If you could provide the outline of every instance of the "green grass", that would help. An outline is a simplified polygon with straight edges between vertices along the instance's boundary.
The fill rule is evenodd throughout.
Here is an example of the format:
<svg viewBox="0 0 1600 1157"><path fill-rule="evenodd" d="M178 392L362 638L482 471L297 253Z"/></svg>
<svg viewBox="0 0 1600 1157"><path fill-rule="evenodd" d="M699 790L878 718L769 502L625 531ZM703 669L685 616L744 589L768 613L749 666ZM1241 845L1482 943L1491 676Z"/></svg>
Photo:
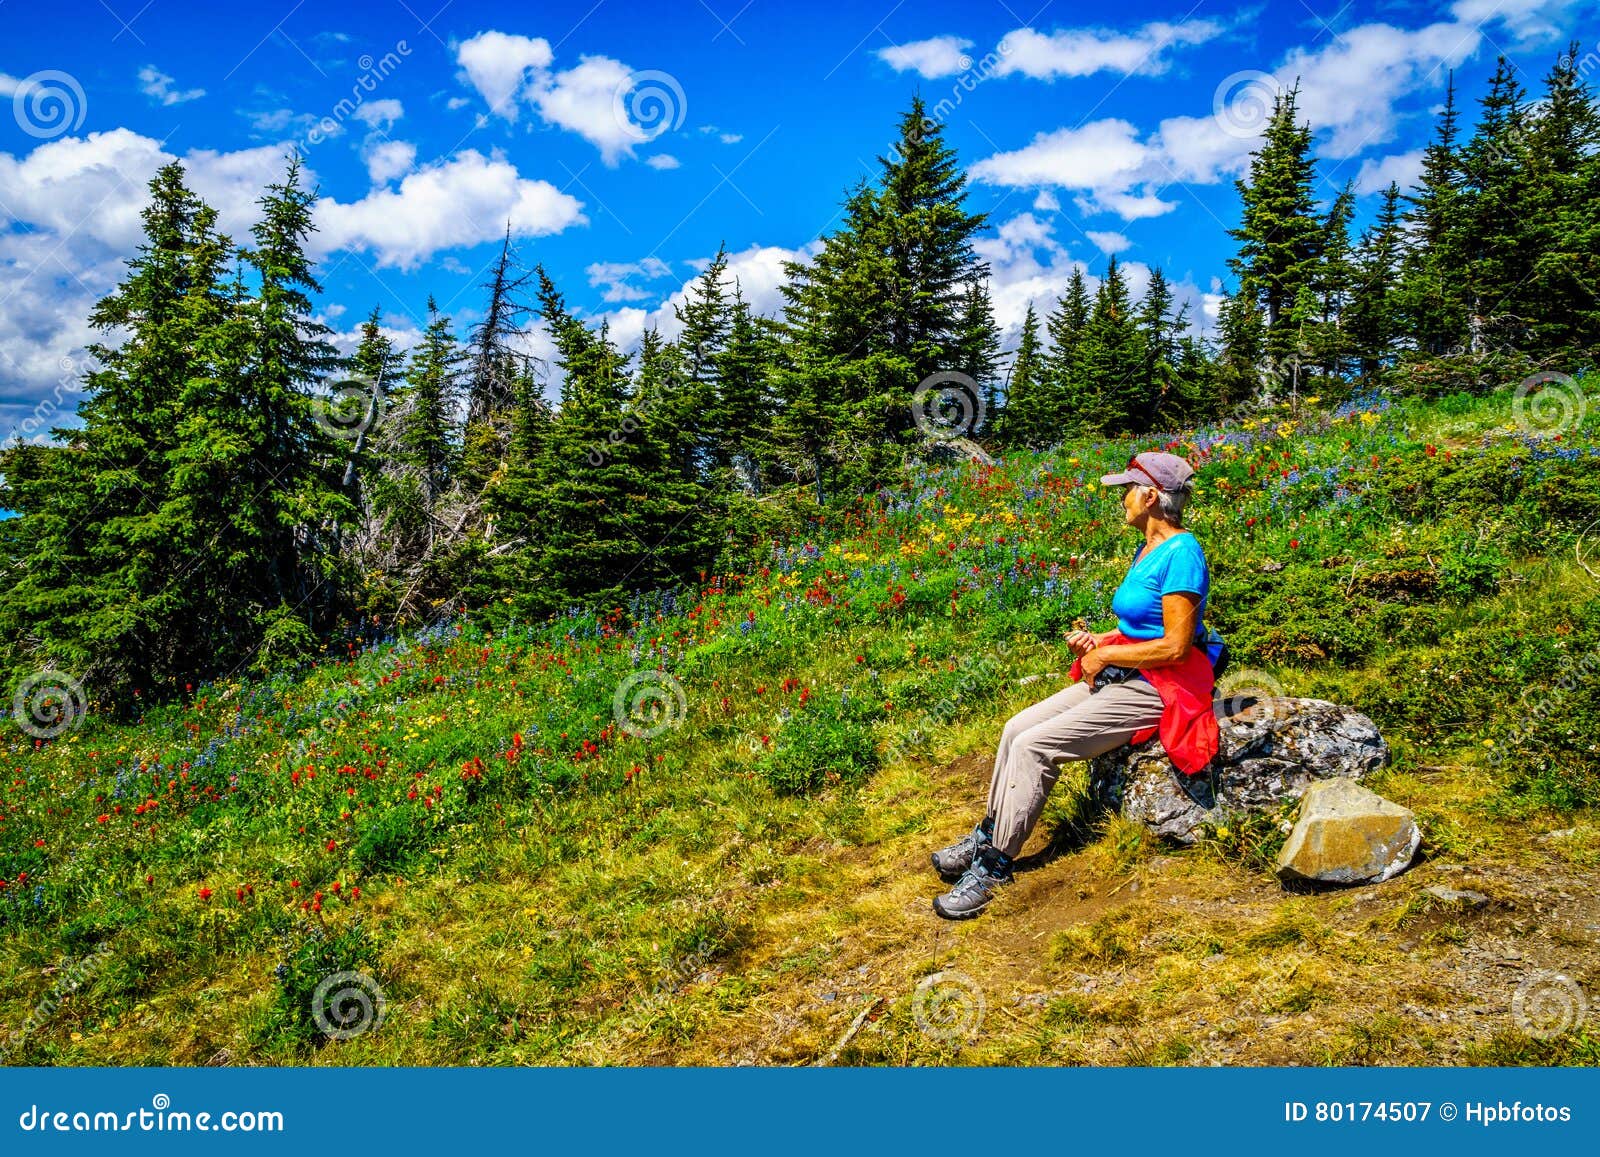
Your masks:
<svg viewBox="0 0 1600 1157"><path fill-rule="evenodd" d="M1064 632L1079 614L1102 626L1135 542L1094 480L1144 444L1098 441L1005 460L997 469L927 468L860 509L818 511L801 497L776 499L760 517L805 530L767 546L758 564L663 601L527 624L494 607L407 639L261 680L211 684L124 725L94 712L58 741L39 743L7 723L0 845L0 1033L10 1061L30 1064L812 1062L831 1053L865 998L883 997L836 1063L1207 1063L1207 1059L1359 1063L1422 1055L1472 1063L1521 1055L1485 1032L1427 1050L1394 1026L1375 993L1428 970L1409 953L1452 953L1481 933L1471 918L1434 929L1422 910L1376 923L1344 897L1286 898L1269 876L1282 816L1229 825L1191 852L1164 851L1139 827L1089 812L1066 774L1041 828L1056 857L971 926L944 927L927 914L926 849L970 825L1002 722L1065 682ZM1558 441L1512 431L1509 393L1184 432L1176 447L1203 464L1191 519L1214 568L1210 611L1241 665L1263 669L1291 692L1344 701L1374 716L1397 754L1375 786L1419 811L1431 859L1591 872L1596 856L1590 810L1600 796L1600 697L1582 657L1600 651L1600 589L1573 557L1600 498L1577 458L1595 447L1599 407ZM915 979L952 961L981 974L989 1005L977 1040L930 1039L911 1014ZM365 973L381 988L387 1015L378 1031L334 1040L316 1018L317 985L340 972ZM1267 1026L1251 1031L1227 1007L1238 998ZM1043 985L1056 995L1019 1007L1010 998ZM1082 973L1104 978L1091 995L1072 988ZM1399 911L1417 902L1390 890L1380 902ZM88 976L64 994L58 977L76 968ZM1591 1044L1551 1054L1582 1063Z"/></svg>

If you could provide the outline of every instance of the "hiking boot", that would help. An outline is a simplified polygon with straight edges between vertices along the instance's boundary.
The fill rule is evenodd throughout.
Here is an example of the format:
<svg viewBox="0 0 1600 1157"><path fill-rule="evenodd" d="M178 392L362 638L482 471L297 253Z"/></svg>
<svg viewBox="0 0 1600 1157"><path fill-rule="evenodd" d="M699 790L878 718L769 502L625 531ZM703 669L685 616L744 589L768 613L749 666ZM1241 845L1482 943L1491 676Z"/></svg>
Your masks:
<svg viewBox="0 0 1600 1157"><path fill-rule="evenodd" d="M971 867L977 846L991 842L993 817L985 817L969 834L955 843L930 854L931 861L936 870L948 882L953 882Z"/></svg>
<svg viewBox="0 0 1600 1157"><path fill-rule="evenodd" d="M947 919L962 919L974 917L981 913L988 904L999 886L1012 882L1012 861L991 844L984 843L978 846L971 866L947 893L934 899L932 903L936 913Z"/></svg>

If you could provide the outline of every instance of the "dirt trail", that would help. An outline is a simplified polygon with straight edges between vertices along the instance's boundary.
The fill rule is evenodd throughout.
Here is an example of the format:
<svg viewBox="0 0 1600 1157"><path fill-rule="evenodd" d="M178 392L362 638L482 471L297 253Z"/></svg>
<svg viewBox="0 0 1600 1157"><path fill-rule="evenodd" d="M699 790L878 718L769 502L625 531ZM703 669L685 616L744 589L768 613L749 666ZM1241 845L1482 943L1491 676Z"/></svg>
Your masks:
<svg viewBox="0 0 1600 1157"><path fill-rule="evenodd" d="M791 895L757 902L753 943L720 974L762 976L761 993L742 1007L715 1015L692 1040L654 1055L670 1063L814 1063L836 1052L838 1062L918 1063L930 1060L1115 1064L1524 1063L1550 1054L1543 1034L1579 1012L1580 994L1600 993L1600 898L1588 861L1565 846L1593 840L1593 829L1513 840L1514 855L1465 863L1423 859L1396 879L1377 885L1293 896L1265 872L1248 871L1203 851L1138 846L1120 856L1107 838L1048 853L1040 833L1031 841L1016 882L978 919L951 925L932 914L929 902L943 887L927 863L927 850L955 837L978 806L992 756L977 751L926 773L933 790L933 829L860 846L806 848L821 867L802 901ZM943 991L983 1014L975 1034L930 1038L917 1023L914 997L919 979L936 971L959 974ZM1444 900L1425 891L1433 885L1478 895Z"/></svg>

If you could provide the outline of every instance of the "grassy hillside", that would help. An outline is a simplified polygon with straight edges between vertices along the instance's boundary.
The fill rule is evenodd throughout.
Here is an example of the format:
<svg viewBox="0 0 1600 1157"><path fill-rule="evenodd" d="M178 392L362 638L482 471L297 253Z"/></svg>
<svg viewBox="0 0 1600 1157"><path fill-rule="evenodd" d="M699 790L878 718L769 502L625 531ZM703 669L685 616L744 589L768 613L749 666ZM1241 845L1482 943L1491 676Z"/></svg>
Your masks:
<svg viewBox="0 0 1600 1157"><path fill-rule="evenodd" d="M266 681L207 685L126 725L93 713L56 741L37 741L6 721L0 823L0 1048L13 1063L1233 1063L1594 1063L1600 1034L1519 1030L1511 1003L1555 1023L1573 984L1595 991L1600 772L1600 583L1582 561L1600 511L1600 403L1541 433L1509 391L1423 403L1372 398L1176 434L1167 444L1202 467L1190 519L1214 568L1211 615L1236 652L1232 685L1344 700L1376 718L1396 756L1374 787L1418 812L1426 837L1420 865L1380 887L1291 896L1267 870L1283 832L1271 818L1218 829L1196 850L1164 849L1118 818L1092 814L1065 775L1018 880L981 920L953 927L932 916L926 851L964 832L979 812L1001 723L1065 682L1063 632L1079 614L1101 627L1136 540L1094 480L1148 444L1079 443L998 464L926 466L855 512L818 512L803 494L761 504L751 565L617 611L529 624L484 613ZM317 981L343 969L369 973L387 998L382 1027L350 1041L327 1041L310 1013ZM929 1009L978 1013L976 1033L928 1031ZM1439 900L1423 888L1442 883L1487 894L1486 906Z"/></svg>

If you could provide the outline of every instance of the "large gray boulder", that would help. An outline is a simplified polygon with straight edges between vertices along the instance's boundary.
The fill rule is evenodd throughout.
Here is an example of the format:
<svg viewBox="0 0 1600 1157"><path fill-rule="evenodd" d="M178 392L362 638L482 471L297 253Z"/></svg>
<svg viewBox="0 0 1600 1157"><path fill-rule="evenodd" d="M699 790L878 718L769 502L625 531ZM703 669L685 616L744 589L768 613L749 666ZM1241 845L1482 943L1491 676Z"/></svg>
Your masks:
<svg viewBox="0 0 1600 1157"><path fill-rule="evenodd" d="M1231 814L1275 810L1282 802L1299 798L1310 783L1333 778L1357 780L1387 764L1391 752L1369 717L1342 705L1316 699L1266 696L1217 701L1221 749L1211 771L1191 778L1174 768L1156 737L1137 747L1124 746L1089 761L1090 793L1105 806L1150 827L1156 834L1188 845L1197 841L1201 824Z"/></svg>

